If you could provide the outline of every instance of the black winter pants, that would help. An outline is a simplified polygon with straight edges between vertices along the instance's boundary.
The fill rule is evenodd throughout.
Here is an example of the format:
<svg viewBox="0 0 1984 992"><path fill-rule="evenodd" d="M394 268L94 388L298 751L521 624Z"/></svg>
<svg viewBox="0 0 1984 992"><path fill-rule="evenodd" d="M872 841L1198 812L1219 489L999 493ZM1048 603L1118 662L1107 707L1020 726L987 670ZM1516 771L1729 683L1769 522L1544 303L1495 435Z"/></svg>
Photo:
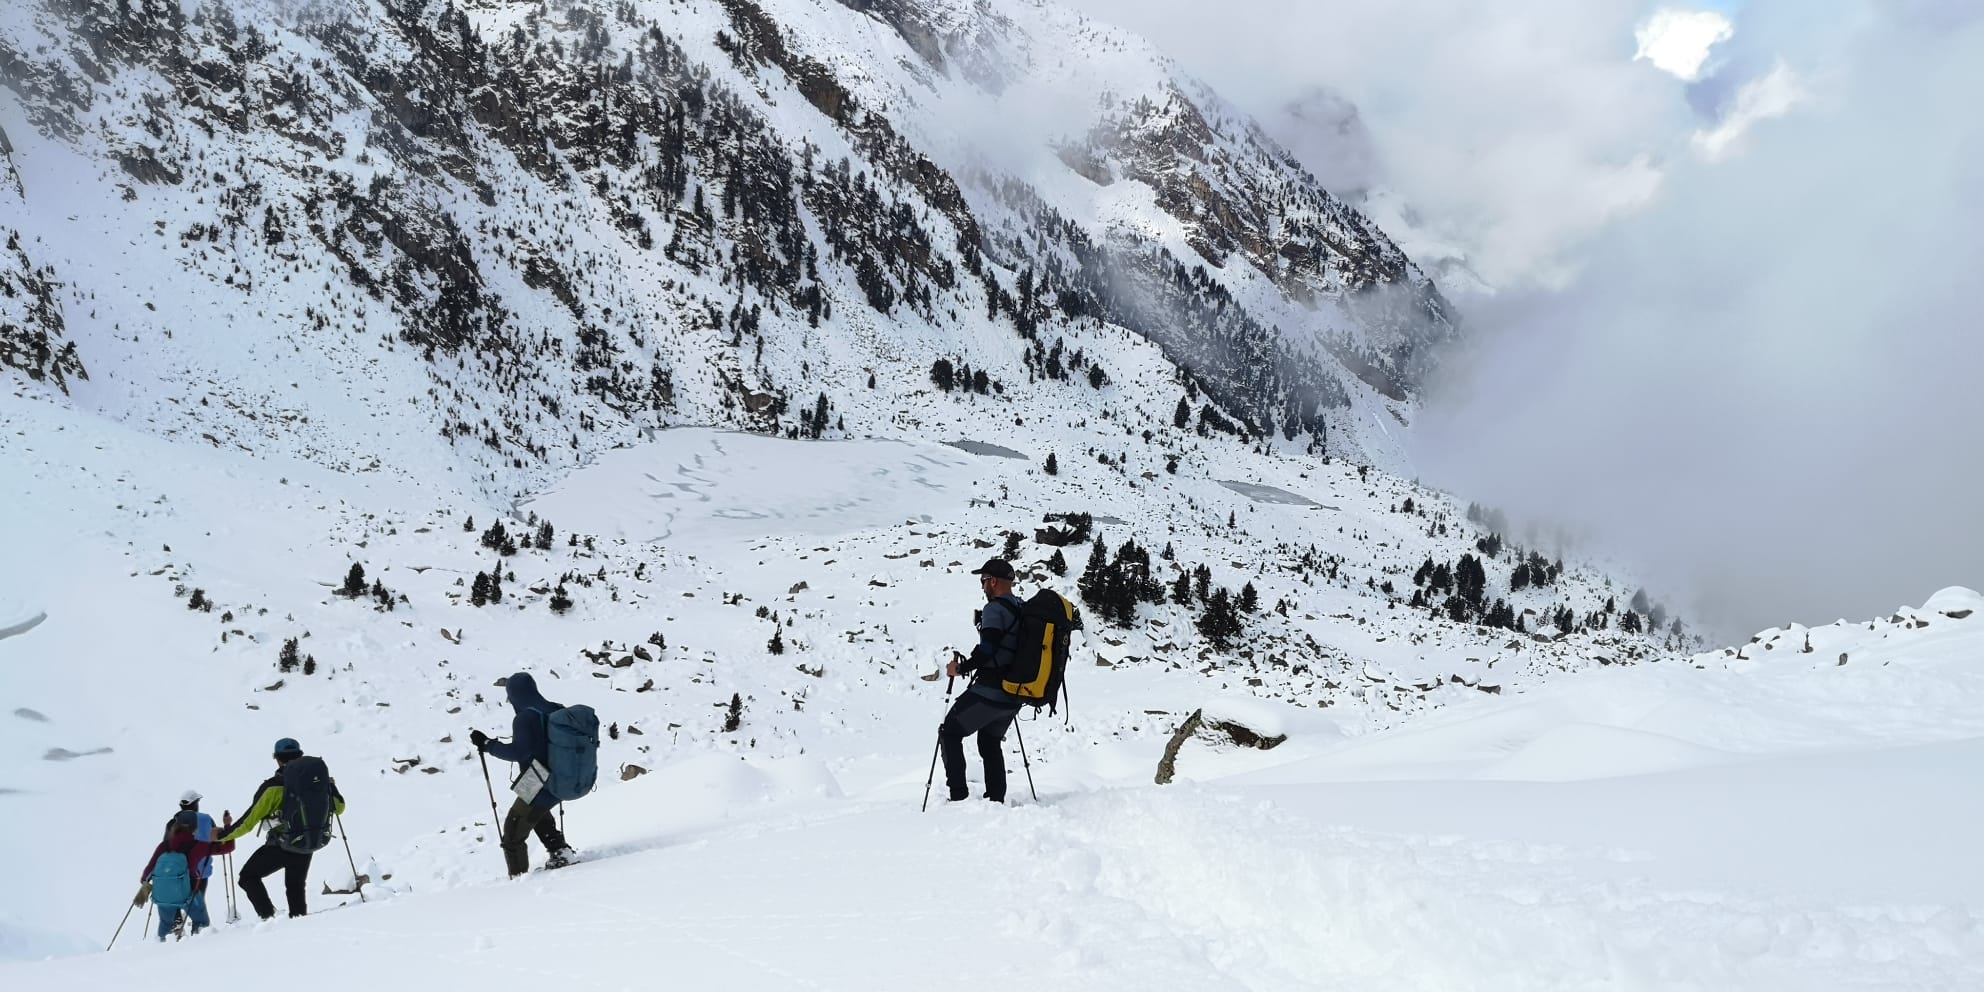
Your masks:
<svg viewBox="0 0 1984 992"><path fill-rule="evenodd" d="M534 831L549 855L569 846L557 825L552 808L539 809L521 799L516 799L505 818L500 841L510 876L515 877L526 873L531 869L526 841Z"/></svg>
<svg viewBox="0 0 1984 992"><path fill-rule="evenodd" d="M287 851L273 843L266 843L252 854L243 865L239 877L240 887L261 919L267 920L275 916L275 909L262 879L280 870L284 873L284 885L289 917L306 916L306 882L312 854Z"/></svg>
<svg viewBox="0 0 1984 992"><path fill-rule="evenodd" d="M1019 712L1019 704L1006 705L967 691L950 709L940 727L939 745L946 776L949 798L954 801L968 798L963 738L972 734L977 734L977 747L984 766L985 798L995 802L1003 802L1007 790L1002 740Z"/></svg>

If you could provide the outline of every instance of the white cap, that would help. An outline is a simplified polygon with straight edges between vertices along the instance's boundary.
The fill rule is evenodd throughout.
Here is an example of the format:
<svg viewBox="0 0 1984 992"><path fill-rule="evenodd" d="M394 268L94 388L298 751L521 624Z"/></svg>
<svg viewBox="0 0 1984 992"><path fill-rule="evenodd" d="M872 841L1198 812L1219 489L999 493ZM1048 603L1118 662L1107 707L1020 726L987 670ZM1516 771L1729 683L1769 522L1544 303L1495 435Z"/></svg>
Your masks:
<svg viewBox="0 0 1984 992"><path fill-rule="evenodd" d="M194 790L189 789L182 794L180 801L181 805L188 805L199 802L203 798L201 794Z"/></svg>

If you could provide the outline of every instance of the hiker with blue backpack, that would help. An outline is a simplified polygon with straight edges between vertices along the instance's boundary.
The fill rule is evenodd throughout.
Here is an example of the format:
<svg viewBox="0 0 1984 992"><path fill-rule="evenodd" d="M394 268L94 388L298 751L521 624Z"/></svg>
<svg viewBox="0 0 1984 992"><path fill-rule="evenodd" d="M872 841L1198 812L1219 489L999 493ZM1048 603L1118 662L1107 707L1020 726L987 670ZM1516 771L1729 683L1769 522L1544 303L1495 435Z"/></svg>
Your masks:
<svg viewBox="0 0 1984 992"><path fill-rule="evenodd" d="M225 825L217 825L210 815L200 811L199 805L203 797L198 791L188 789L180 797L178 812L165 825L165 837L169 840L182 815L190 812L196 817L195 840L212 843L217 833L233 824L230 816ZM213 873L214 860L232 853L235 845L232 841L224 844L214 843L209 856L199 860L193 869L198 883L194 898L196 904L188 914L199 926L208 925L202 921L208 916L205 904L206 892Z"/></svg>
<svg viewBox="0 0 1984 992"><path fill-rule="evenodd" d="M510 878L529 873L528 837L534 832L547 851L546 869L565 867L576 858L551 810L561 803L589 794L597 778L598 720L589 705L565 706L545 699L528 673L517 672L504 681L507 699L514 711L511 740L505 742L473 729L469 739L480 753L518 764L518 775L511 787L517 798L503 820L500 843Z"/></svg>
<svg viewBox="0 0 1984 992"><path fill-rule="evenodd" d="M142 885L134 905L149 899L159 910L158 940L163 941L180 927L182 913L190 919L192 933L197 934L211 923L203 900L208 879L199 874L199 865L210 865L211 855L222 852L222 846L198 837L199 813L182 810L169 822L167 836L158 845L141 875Z"/></svg>
<svg viewBox="0 0 1984 992"><path fill-rule="evenodd" d="M331 843L333 821L345 810L345 802L321 757L307 756L294 738L281 738L272 749L278 772L261 784L242 819L225 830L219 842L230 845L260 824L267 830L267 840L242 866L238 882L261 920L271 919L276 911L262 879L281 870L289 917L306 916L306 882L313 854Z"/></svg>

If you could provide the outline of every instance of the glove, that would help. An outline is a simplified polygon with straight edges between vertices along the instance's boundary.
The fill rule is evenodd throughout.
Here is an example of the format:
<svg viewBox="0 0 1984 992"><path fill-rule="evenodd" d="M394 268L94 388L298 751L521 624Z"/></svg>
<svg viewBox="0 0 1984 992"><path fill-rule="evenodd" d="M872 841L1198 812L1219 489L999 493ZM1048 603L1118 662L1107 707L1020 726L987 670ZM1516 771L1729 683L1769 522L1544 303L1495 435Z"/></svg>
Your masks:
<svg viewBox="0 0 1984 992"><path fill-rule="evenodd" d="M479 752L485 750L490 738L485 734L479 730L472 730L469 736L472 743Z"/></svg>
<svg viewBox="0 0 1984 992"><path fill-rule="evenodd" d="M148 879L141 883L140 889L132 902L133 907L142 905L148 900L152 889L152 882Z"/></svg>

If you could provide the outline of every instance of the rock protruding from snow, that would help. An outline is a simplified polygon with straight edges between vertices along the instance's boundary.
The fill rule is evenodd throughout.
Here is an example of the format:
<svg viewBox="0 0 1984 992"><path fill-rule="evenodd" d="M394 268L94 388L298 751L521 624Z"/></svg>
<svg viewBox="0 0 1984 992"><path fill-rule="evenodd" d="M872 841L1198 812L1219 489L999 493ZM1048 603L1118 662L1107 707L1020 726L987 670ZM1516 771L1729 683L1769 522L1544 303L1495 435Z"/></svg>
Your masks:
<svg viewBox="0 0 1984 992"><path fill-rule="evenodd" d="M1921 612L1928 613L1938 613L1953 619L1964 619L1984 608L1984 594L1966 587L1952 586L1940 590L1930 597L1923 606Z"/></svg>

